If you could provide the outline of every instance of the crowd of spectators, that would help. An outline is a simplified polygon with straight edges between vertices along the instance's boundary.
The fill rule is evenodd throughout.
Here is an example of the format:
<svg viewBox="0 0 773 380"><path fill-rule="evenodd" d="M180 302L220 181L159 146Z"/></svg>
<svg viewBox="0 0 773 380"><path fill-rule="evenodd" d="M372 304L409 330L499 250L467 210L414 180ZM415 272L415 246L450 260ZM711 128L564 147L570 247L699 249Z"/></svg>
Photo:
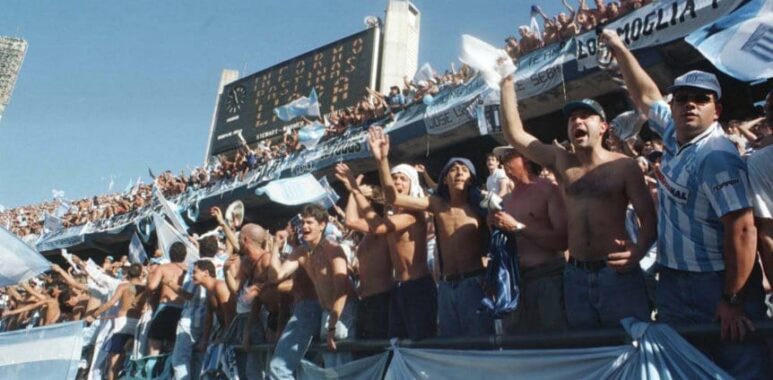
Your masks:
<svg viewBox="0 0 773 380"><path fill-rule="evenodd" d="M596 30L598 26L602 26L634 10L651 3L653 0L626 0L606 2L602 0L595 0L595 8L589 8L585 0L579 0L578 8L574 9L566 0L562 0L562 3L569 13L561 12L553 18L547 16L538 5L532 5L532 14L537 13L542 19L543 23L542 30L534 30L531 26L523 25L518 28L519 38L508 36L505 40L505 49L509 55L514 60L521 56L554 43L568 40L575 36L584 32Z"/></svg>
<svg viewBox="0 0 773 380"><path fill-rule="evenodd" d="M46 214L57 219L63 228L81 226L90 223L105 223L112 218L137 212L153 203L153 185L141 183L139 179L136 185L127 187L123 192L99 195L74 201L58 198L41 204L22 206L0 211L0 225L20 237L40 236L48 232L45 227ZM194 168L187 176L183 170L177 176L171 171L164 171L153 179L166 198L209 187L225 181L244 181L249 172L269 163L305 149L299 139L299 129L313 123L305 117L300 127L289 128L279 141L263 140L250 147L242 137L240 146L231 155L221 154L213 157L208 165ZM432 97L447 88L461 85L474 74L466 65L459 70L450 70L440 75L434 75L427 80L413 81L405 77L403 87L393 86L386 95L367 88L367 94L355 105L339 110L333 110L318 121L327 127L322 141L344 135L353 128L366 126L374 122L386 122L394 118L395 114L415 104L430 104Z"/></svg>

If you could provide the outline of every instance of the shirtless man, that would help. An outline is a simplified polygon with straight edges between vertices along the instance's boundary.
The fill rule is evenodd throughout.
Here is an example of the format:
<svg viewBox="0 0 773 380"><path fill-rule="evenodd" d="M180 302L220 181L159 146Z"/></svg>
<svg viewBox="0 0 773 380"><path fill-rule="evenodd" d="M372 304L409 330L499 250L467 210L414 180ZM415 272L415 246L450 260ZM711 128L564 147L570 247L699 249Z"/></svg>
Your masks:
<svg viewBox="0 0 773 380"><path fill-rule="evenodd" d="M634 317L645 321L650 319L649 305L643 276L638 263L656 239L656 217L653 202L636 161L621 154L610 152L602 147L603 134L609 129L604 112L598 103L589 99L568 103L563 109L568 118L567 133L574 148L572 152L541 142L524 130L518 111L512 76L508 76L501 84L501 106L505 137L512 146L527 158L553 171L563 195L567 213L569 258L564 275L564 297L569 326L573 328L615 327L623 317ZM626 208L632 204L641 224L640 236L635 246L628 241L625 226Z"/></svg>
<svg viewBox="0 0 773 380"><path fill-rule="evenodd" d="M351 172L346 164L341 163L336 166L336 175L350 191L345 210L345 224L347 228L362 233L362 237L357 245L355 254L357 259L355 270L359 279L357 290L359 298L357 314L356 331L357 337L361 339L385 339L389 337L390 308L391 292L393 284L393 268L386 236L373 233L366 219L369 213L377 214L367 199L362 200L365 207L359 208L352 185L356 186L360 183L353 178Z"/></svg>
<svg viewBox="0 0 773 380"><path fill-rule="evenodd" d="M172 343L175 339L177 324L181 316L182 308L185 300L180 294L180 287L186 270L184 261L187 254L185 244L176 241L170 248L170 263L162 264L150 272L147 291L159 293L159 306L150 324L148 335L149 341L149 355L157 355L161 352L164 342ZM178 285L175 289L165 283L173 283Z"/></svg>
<svg viewBox="0 0 773 380"><path fill-rule="evenodd" d="M393 206L391 214L380 218L360 190L349 169L345 164L340 164L336 167L337 177L343 181L357 205L358 210L363 213L364 218L360 219L354 214L347 213L347 225L351 228L379 236L385 236L395 276L394 286L392 290L389 311L389 337L408 338L416 340L434 336L436 332L437 308L437 289L427 264L427 226L425 212L408 210ZM416 197L423 197L424 193L420 185L417 171L411 166L403 164L396 166L386 173L379 171L383 188L392 187L396 193Z"/></svg>
<svg viewBox="0 0 773 380"><path fill-rule="evenodd" d="M12 311L4 313L4 316L20 315L21 314L38 309L43 316L39 326L45 326L57 323L62 315L60 305L59 296L64 293L60 293L55 297L37 291L30 286L25 282L21 282L22 286L32 298L37 301L18 308Z"/></svg>
<svg viewBox="0 0 773 380"><path fill-rule="evenodd" d="M336 351L335 339L354 338L355 303L353 287L349 279L347 261L343 248L323 237L323 232L328 222L328 213L319 205L305 205L301 211L303 239L306 245L295 249L284 262L280 262L279 254L273 253L271 257L271 266L269 270L269 277L272 282L277 283L289 277L300 268L304 269L314 285L320 304L324 311L322 319L328 321L321 335L327 342L327 346L330 351ZM326 368L341 364L352 358L349 353L338 356L325 353L324 358Z"/></svg>
<svg viewBox="0 0 773 380"><path fill-rule="evenodd" d="M134 338L138 322L144 308L146 295L145 288L145 281L142 277L142 266L138 264L131 264L127 271L127 281L122 282L117 288L110 300L94 311L86 320L93 323L100 315L111 308L119 302L119 309L114 318L111 337L107 341L108 363L107 380L117 379L124 362L127 343Z"/></svg>
<svg viewBox="0 0 773 380"><path fill-rule="evenodd" d="M434 216L437 238L440 279L438 286L438 327L440 336L479 336L493 333L493 321L486 315L477 311L484 296L481 281L485 271L482 259L485 254L488 241L484 212L478 206L479 190L474 186L475 168L469 160L461 158L451 158L441 172L436 195L428 197L416 197L397 191L397 185L392 179L388 160L389 138L380 127L372 127L369 132L369 144L377 164L387 202L401 210L417 212L431 212ZM414 260L416 265L409 267L420 271L418 255ZM413 279L424 275L420 272L411 274ZM416 252L422 251L417 243ZM415 225L418 230L424 227Z"/></svg>
<svg viewBox="0 0 773 380"><path fill-rule="evenodd" d="M197 343L197 350L203 351L209 342L218 337L210 336L212 331L213 319L216 318L220 326L228 326L235 314L235 300L228 288L224 280L217 280L215 267L211 260L199 260L194 263L193 276L192 275L194 284L203 286L207 292L207 311L203 328L203 334L201 338Z"/></svg>
<svg viewBox="0 0 773 380"><path fill-rule="evenodd" d="M516 240L516 251L519 261L521 294L518 309L505 320L505 332L512 333L531 331L565 330L567 324L563 298L563 273L565 265L564 251L567 247L566 213L558 186L548 179L538 177L542 169L523 157L518 151L509 146L494 148L494 153L499 157L504 166L505 173L515 185L515 189L502 200L502 211L489 214L489 223L500 230L511 234Z"/></svg>

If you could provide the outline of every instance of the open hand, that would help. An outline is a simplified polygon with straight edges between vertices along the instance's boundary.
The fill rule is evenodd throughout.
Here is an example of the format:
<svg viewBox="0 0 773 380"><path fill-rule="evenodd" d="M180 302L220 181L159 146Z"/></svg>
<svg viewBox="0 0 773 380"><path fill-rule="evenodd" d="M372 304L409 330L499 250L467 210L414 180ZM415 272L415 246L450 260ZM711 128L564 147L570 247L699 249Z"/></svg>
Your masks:
<svg viewBox="0 0 773 380"><path fill-rule="evenodd" d="M389 139L388 135L384 133L383 128L378 126L374 126L369 129L368 134L368 141L372 155L378 161L384 160L388 157L389 149Z"/></svg>
<svg viewBox="0 0 773 380"><path fill-rule="evenodd" d="M621 250L619 251L608 254L607 259L607 265L611 268L618 272L626 272L632 269L634 266L638 264L642 257L636 251L635 245L629 240L620 240L616 239L615 242L619 245Z"/></svg>

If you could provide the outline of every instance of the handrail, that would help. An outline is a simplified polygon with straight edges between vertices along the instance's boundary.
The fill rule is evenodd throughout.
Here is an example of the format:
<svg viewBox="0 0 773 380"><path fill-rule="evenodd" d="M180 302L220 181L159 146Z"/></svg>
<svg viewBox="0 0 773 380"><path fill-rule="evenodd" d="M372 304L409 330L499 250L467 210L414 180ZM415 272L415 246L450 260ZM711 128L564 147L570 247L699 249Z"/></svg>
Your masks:
<svg viewBox="0 0 773 380"><path fill-rule="evenodd" d="M430 338L418 341L413 341L409 339L401 339L396 342L397 346L407 348L460 349L478 349L487 350L510 349L543 349L576 348L623 345L630 344L633 340L624 329L620 327L589 330L573 330L557 332L529 333L514 335L493 335L477 337L451 338ZM705 323L686 326L680 326L674 328L684 339L694 344L720 343L720 327L718 323ZM390 340L343 340L336 342L337 350L350 351L363 351L386 350L391 346ZM773 321L755 321L755 331L748 333L745 340L755 342L768 338L773 338ZM250 346L249 351L256 352L272 351L275 344L258 344ZM310 350L321 351L328 350L325 343L311 344Z"/></svg>

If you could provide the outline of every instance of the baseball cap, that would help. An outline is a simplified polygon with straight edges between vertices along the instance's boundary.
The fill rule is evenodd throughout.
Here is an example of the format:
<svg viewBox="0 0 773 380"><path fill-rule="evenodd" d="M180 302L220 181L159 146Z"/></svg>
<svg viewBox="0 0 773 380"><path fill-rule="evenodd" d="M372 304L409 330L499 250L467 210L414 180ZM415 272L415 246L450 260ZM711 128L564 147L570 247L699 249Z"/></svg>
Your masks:
<svg viewBox="0 0 773 380"><path fill-rule="evenodd" d="M563 113L567 118L573 112L578 109L585 109L590 111L600 116L603 121L606 121L606 116L602 106L599 103L592 99L587 98L577 101L573 101L566 104L563 108Z"/></svg>
<svg viewBox="0 0 773 380"><path fill-rule="evenodd" d="M717 99L721 99L721 88L717 78L714 74L698 70L692 70L676 78L672 86L668 87L667 92L672 93L677 89L683 87L692 87L711 91L717 94Z"/></svg>
<svg viewBox="0 0 773 380"><path fill-rule="evenodd" d="M513 146L509 145L505 146L499 146L493 149L492 153L501 160L503 156L504 156L511 151L515 151L517 152Z"/></svg>

